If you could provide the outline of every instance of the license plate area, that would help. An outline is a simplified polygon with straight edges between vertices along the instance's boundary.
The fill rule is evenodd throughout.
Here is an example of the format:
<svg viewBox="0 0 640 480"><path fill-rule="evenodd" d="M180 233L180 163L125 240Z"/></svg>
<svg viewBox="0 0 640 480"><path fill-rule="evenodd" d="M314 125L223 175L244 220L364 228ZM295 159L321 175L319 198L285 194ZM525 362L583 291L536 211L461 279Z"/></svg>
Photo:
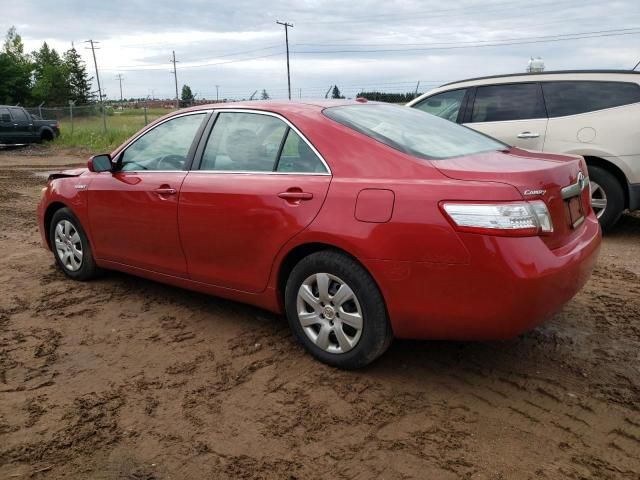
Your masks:
<svg viewBox="0 0 640 480"><path fill-rule="evenodd" d="M578 195L567 199L565 201L567 207L569 224L573 229L577 228L584 220L584 211L582 203L582 195Z"/></svg>

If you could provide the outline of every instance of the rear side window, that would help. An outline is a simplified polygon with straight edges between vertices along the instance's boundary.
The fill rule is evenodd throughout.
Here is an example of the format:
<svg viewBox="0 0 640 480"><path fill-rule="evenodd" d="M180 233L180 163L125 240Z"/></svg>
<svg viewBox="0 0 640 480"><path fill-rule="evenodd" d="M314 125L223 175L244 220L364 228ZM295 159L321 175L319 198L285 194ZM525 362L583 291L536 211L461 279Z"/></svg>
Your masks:
<svg viewBox="0 0 640 480"><path fill-rule="evenodd" d="M539 87L536 83L514 84L477 87L472 114L471 122L487 122L521 120L527 119L546 118L546 113Z"/></svg>
<svg viewBox="0 0 640 480"><path fill-rule="evenodd" d="M280 172L321 173L326 172L326 168L308 144L293 130L289 128L279 159L276 171Z"/></svg>
<svg viewBox="0 0 640 480"><path fill-rule="evenodd" d="M449 91L434 95L426 99L413 107L423 111L451 121L456 122L463 101L466 93L466 89Z"/></svg>
<svg viewBox="0 0 640 480"><path fill-rule="evenodd" d="M6 123L10 123L11 122L11 118L9 112L9 110L5 108L0 108L0 122Z"/></svg>
<svg viewBox="0 0 640 480"><path fill-rule="evenodd" d="M634 83L595 81L559 81L557 82L543 82L542 87L549 116L554 117L572 115L605 109L640 102L640 85Z"/></svg>
<svg viewBox="0 0 640 480"><path fill-rule="evenodd" d="M272 116L250 113L227 112L219 114L205 149L201 167L202 170L267 172L273 170L281 143L287 130L287 125L281 120Z"/></svg>
<svg viewBox="0 0 640 480"><path fill-rule="evenodd" d="M504 149L506 145L471 129L412 108L398 106L374 104L363 104L326 108L323 112L326 116L348 127L407 154L426 159L442 159Z"/></svg>

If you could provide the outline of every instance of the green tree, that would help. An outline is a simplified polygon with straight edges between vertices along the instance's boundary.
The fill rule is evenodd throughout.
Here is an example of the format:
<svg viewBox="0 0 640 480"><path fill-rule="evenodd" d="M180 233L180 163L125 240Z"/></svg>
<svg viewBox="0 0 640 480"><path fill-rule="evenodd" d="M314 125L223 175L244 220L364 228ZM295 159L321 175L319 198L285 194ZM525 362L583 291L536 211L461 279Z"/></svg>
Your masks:
<svg viewBox="0 0 640 480"><path fill-rule="evenodd" d="M271 98L266 90L267 89L263 89L261 95L261 99L264 100L268 100Z"/></svg>
<svg viewBox="0 0 640 480"><path fill-rule="evenodd" d="M31 80L32 64L29 55L24 53L24 47L21 37L17 33L15 27L11 27L8 32L0 55L0 103L10 104L25 103L29 102L31 91Z"/></svg>
<svg viewBox="0 0 640 480"><path fill-rule="evenodd" d="M32 98L36 103L45 102L50 105L65 105L71 97L71 94L68 81L68 70L66 64L64 63L55 49L50 49L45 41L39 50L32 53L34 61L34 83L32 91Z"/></svg>
<svg viewBox="0 0 640 480"><path fill-rule="evenodd" d="M73 45L72 48L66 51L64 55L64 64L66 68L67 76L67 81L70 95L69 99L75 101L77 105L82 105L87 104L93 101L95 97L91 90L91 82L94 78L89 76L84 62Z"/></svg>
<svg viewBox="0 0 640 480"><path fill-rule="evenodd" d="M337 85L334 85L331 96L334 99L342 99L346 97L342 96L340 91Z"/></svg>
<svg viewBox="0 0 640 480"><path fill-rule="evenodd" d="M186 84L182 86L181 99L182 106L185 106L192 105L195 98L190 87Z"/></svg>

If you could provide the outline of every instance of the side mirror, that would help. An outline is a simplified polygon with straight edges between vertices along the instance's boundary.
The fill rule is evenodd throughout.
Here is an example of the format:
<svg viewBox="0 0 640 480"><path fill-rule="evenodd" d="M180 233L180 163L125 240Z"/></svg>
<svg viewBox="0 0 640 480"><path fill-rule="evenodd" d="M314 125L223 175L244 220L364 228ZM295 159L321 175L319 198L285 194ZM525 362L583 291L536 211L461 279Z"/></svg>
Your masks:
<svg viewBox="0 0 640 480"><path fill-rule="evenodd" d="M102 154L100 155L96 155L90 158L87 165L90 172L104 172L111 171L113 167L110 155L108 154Z"/></svg>

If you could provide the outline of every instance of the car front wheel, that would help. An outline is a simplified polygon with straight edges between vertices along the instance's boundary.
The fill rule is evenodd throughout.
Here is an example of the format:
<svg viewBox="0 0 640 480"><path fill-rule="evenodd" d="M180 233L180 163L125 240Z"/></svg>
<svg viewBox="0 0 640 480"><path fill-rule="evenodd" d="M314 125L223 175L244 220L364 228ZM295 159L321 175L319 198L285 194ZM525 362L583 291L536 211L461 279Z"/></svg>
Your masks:
<svg viewBox="0 0 640 480"><path fill-rule="evenodd" d="M88 280L98 275L99 270L95 263L87 237L80 223L70 210L66 208L62 208L53 215L50 227L49 238L56 263L68 277L78 280Z"/></svg>
<svg viewBox="0 0 640 480"><path fill-rule="evenodd" d="M369 273L351 257L341 253L327 250L312 254L300 261L291 272L285 288L285 307L290 326L296 337L313 356L327 364L341 368L350 369L363 367L378 358L388 347L392 339L392 333L381 293Z"/></svg>

